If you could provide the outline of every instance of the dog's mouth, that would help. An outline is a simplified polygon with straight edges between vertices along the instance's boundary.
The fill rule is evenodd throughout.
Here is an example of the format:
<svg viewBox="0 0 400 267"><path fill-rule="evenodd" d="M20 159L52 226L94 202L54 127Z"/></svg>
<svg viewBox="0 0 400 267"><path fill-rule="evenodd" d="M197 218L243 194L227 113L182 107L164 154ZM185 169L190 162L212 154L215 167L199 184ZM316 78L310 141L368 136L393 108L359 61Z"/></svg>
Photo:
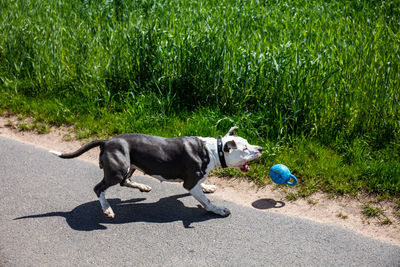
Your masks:
<svg viewBox="0 0 400 267"><path fill-rule="evenodd" d="M252 161L259 158L260 156L261 158L261 153L257 154L256 156L245 163L244 164L244 165L238 167L238 168L241 172L246 173L250 170L250 168L248 164L248 162Z"/></svg>
<svg viewBox="0 0 400 267"><path fill-rule="evenodd" d="M250 169L249 165L247 163L239 167L239 170L244 173L248 172Z"/></svg>

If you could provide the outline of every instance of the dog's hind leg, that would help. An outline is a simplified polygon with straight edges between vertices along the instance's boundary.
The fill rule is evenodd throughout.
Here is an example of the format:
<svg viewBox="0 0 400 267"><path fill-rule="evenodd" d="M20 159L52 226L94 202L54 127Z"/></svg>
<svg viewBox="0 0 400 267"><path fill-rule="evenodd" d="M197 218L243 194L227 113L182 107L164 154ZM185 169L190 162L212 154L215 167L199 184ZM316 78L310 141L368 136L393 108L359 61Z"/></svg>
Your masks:
<svg viewBox="0 0 400 267"><path fill-rule="evenodd" d="M124 186L132 188L138 189L142 192L150 192L152 188L151 187L147 185L134 182L133 182L129 179L128 179L123 183L123 187Z"/></svg>
<svg viewBox="0 0 400 267"><path fill-rule="evenodd" d="M134 171L129 168L130 164L128 144L124 140L116 139L112 139L108 142L101 148L101 152L99 158L100 165L103 169L104 173L104 177L102 181L95 186L94 190L99 199L103 212L106 216L114 219L115 215L111 207L105 197L105 192L108 187L118 184L123 185L125 180L126 180L132 175Z"/></svg>
<svg viewBox="0 0 400 267"><path fill-rule="evenodd" d="M202 183L200 185L203 192L206 193L214 193L216 191L216 187L215 185L211 185Z"/></svg>
<svg viewBox="0 0 400 267"><path fill-rule="evenodd" d="M105 179L104 179L94 187L94 190L98 198L102 208L103 212L108 218L112 218L112 220L115 216L115 215L111 207L105 197L105 190L111 185L108 185L105 181Z"/></svg>
<svg viewBox="0 0 400 267"><path fill-rule="evenodd" d="M122 186L138 189L142 192L150 192L152 188L151 187L147 185L134 182L131 181L130 178L136 169L132 168L128 171L128 172L124 179L120 184Z"/></svg>

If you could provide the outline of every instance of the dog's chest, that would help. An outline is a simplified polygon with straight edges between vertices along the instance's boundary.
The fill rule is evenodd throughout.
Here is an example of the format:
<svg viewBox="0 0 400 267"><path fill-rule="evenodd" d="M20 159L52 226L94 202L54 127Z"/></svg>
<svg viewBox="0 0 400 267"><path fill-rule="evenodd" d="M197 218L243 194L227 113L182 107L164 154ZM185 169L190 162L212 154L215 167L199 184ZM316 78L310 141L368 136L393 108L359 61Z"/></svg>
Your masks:
<svg viewBox="0 0 400 267"><path fill-rule="evenodd" d="M183 182L183 179L178 178L176 179L167 179L159 175L151 175L152 177L157 179L161 182L167 181L168 182Z"/></svg>

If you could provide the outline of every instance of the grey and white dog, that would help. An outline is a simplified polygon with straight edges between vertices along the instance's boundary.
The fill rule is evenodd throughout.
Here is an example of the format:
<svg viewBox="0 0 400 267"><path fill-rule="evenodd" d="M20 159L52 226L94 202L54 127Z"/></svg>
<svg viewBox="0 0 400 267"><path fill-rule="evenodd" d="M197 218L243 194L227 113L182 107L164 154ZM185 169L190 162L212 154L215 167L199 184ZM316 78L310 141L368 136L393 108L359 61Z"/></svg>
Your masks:
<svg viewBox="0 0 400 267"><path fill-rule="evenodd" d="M152 191L150 186L133 182L129 179L137 168L146 174L163 181L174 181L183 182L183 187L188 190L193 197L198 200L206 210L226 217L231 213L227 208L215 206L208 200L204 193L211 193L215 191L215 186L203 184L211 170L219 167L226 168L236 168L245 173L250 169L247 163L260 157L263 149L259 146L251 145L243 138L233 134L237 127L232 127L224 137L216 139L215 138L193 137L166 138L141 134L123 134L107 140L96 140L88 143L73 153L62 153L55 151L49 151L61 158L74 158L95 147L100 146L99 166L104 170L104 179L93 188L99 199L104 214L110 218L114 218L115 214L105 197L105 190L111 186L118 184L124 186L138 189L143 192Z"/></svg>

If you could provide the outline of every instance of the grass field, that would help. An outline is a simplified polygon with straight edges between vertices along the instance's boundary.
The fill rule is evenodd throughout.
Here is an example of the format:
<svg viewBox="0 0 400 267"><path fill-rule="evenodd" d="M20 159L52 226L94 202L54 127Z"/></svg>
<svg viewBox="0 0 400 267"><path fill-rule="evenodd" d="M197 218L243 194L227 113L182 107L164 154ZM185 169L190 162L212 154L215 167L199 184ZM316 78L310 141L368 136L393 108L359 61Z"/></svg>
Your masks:
<svg viewBox="0 0 400 267"><path fill-rule="evenodd" d="M305 196L321 189L329 192L354 194L362 190L384 197L400 197L400 1L345 1L291 0L259 1L207 0L203 1L181 0L143 0L137 1L103 0L0 0L0 107L5 110L35 117L37 121L55 125L75 124L80 137L107 136L127 132L138 132L169 136L193 135L212 136L223 134L234 124L240 127L239 133L253 142L265 146L266 153L256 164L248 177L262 183L268 182L267 170L273 163L285 163L300 179L298 195ZM233 175L232 171L222 171L221 175Z"/></svg>

